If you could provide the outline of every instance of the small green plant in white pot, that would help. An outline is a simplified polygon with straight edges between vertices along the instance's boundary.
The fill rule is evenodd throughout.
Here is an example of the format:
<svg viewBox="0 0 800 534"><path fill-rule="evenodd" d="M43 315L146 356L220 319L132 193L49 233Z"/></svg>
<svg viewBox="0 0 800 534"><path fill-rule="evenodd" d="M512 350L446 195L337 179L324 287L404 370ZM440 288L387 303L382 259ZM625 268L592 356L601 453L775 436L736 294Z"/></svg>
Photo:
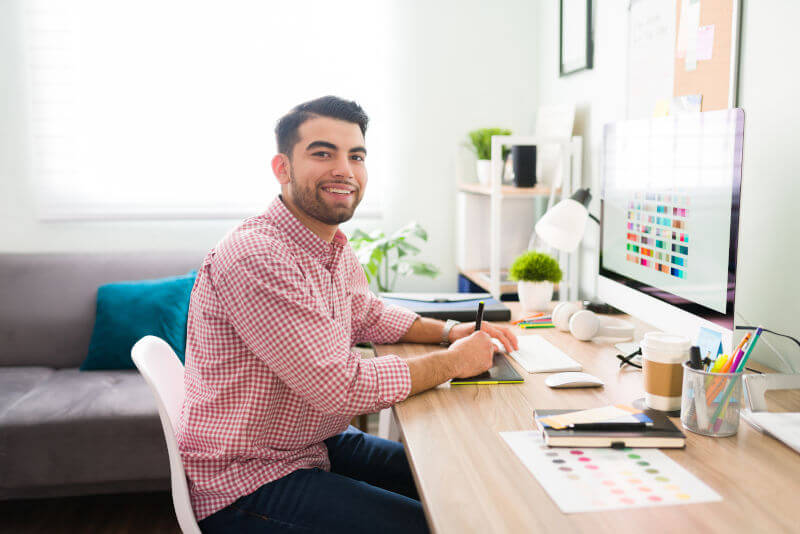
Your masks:
<svg viewBox="0 0 800 534"><path fill-rule="evenodd" d="M488 185L490 181L491 171L491 137L495 135L511 135L511 131L507 129L495 128L484 128L471 131L468 134L470 142L467 146L473 150L478 159L476 168L479 182L484 185ZM507 149L504 149L504 160Z"/></svg>
<svg viewBox="0 0 800 534"><path fill-rule="evenodd" d="M553 296L554 284L560 282L562 278L562 271L557 261L549 254L533 251L528 251L517 257L510 267L509 278L518 281L518 294L522 308L526 311L539 311L546 310Z"/></svg>

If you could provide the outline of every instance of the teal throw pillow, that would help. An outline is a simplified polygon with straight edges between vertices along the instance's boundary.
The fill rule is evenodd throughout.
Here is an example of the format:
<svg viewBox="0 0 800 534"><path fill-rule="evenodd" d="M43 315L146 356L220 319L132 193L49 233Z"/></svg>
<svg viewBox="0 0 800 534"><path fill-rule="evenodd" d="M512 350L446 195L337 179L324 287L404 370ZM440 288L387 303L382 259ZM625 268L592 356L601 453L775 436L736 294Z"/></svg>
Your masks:
<svg viewBox="0 0 800 534"><path fill-rule="evenodd" d="M135 369L131 356L131 349L138 340L147 335L154 335L166 340L183 363L185 354L187 319L191 291L198 271L192 271L184 275L153 280L127 281L106 284L98 288L96 318L87 357L79 370L102 370Z"/></svg>

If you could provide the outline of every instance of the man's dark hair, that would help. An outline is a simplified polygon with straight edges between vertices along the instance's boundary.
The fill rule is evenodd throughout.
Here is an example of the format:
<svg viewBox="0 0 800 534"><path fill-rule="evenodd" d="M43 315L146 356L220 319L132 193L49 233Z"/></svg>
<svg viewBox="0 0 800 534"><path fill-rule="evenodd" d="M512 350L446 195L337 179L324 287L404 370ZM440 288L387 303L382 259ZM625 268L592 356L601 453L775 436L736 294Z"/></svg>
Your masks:
<svg viewBox="0 0 800 534"><path fill-rule="evenodd" d="M280 119L275 129L278 152L291 157L291 153L294 146L299 140L298 128L305 122L313 118L323 116L350 122L359 125L363 136L367 130L368 117L364 110L355 101L348 101L335 96L325 96L298 105Z"/></svg>

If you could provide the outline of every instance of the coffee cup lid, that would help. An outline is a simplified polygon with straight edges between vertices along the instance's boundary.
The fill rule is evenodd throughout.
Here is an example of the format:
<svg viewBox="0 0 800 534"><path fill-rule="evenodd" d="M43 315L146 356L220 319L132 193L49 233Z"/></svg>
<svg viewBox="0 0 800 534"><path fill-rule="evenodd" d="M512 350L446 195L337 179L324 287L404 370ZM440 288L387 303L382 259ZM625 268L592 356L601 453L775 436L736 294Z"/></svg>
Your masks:
<svg viewBox="0 0 800 534"><path fill-rule="evenodd" d="M683 336L661 332L650 332L645 334L640 344L643 350L657 351L662 352L675 352L682 353L687 351L691 345L691 341L687 338Z"/></svg>

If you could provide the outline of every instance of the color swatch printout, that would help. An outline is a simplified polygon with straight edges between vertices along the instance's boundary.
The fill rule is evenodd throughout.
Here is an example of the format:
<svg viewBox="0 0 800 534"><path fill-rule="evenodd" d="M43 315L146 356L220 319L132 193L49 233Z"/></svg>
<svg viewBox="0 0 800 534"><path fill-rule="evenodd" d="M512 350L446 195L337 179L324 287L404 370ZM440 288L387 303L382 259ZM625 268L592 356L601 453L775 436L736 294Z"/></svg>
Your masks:
<svg viewBox="0 0 800 534"><path fill-rule="evenodd" d="M685 280L689 263L689 232L688 227L690 210L689 205L690 199L689 194L644 192L634 192L633 198L627 204L627 227L626 260L641 266L653 269L665 275Z"/></svg>
<svg viewBox="0 0 800 534"><path fill-rule="evenodd" d="M547 447L539 431L524 431L519 432L501 432L500 434L561 510L565 513L571 513L721 501L721 497L709 487L657 449L565 448Z"/></svg>

